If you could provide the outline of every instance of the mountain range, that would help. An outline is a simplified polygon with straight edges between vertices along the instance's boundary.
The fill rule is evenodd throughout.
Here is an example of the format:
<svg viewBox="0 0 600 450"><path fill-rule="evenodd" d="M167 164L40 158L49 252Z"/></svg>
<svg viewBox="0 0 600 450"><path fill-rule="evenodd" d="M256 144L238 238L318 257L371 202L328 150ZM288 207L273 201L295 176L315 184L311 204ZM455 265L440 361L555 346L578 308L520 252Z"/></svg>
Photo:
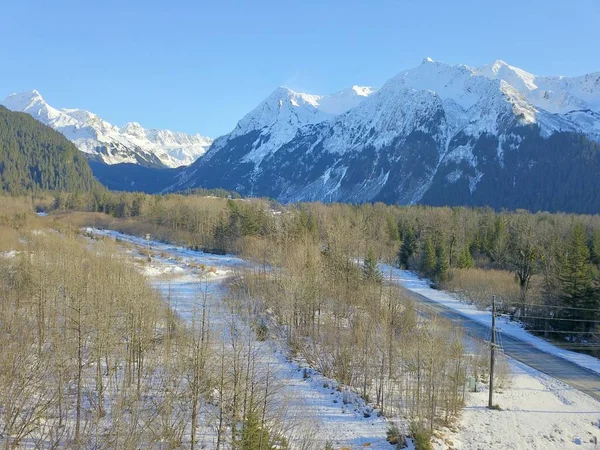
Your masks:
<svg viewBox="0 0 600 450"><path fill-rule="evenodd" d="M91 165L99 179L111 188L171 192L199 187L232 189L244 195L267 196L281 201L376 202L411 204L489 206L499 208L600 213L600 76L600 72L574 77L535 75L500 60L481 67L448 64L425 58L419 66L400 72L378 89L355 86L330 95L307 94L280 87L242 118L231 132L212 141L198 135L207 151L188 165L151 159L163 149L155 140L161 132L145 130L135 123L118 129L89 113L50 109L37 93L14 95L4 102L10 108L27 112L56 129L100 161L140 163L148 167L138 170L134 164ZM157 146L145 153L130 150L120 136L134 137ZM89 145L76 134L82 130L94 136ZM155 170L151 167L180 167L172 170ZM80 121L80 126L69 125L71 119Z"/></svg>
<svg viewBox="0 0 600 450"><path fill-rule="evenodd" d="M193 135L166 130L146 129L136 122L130 122L122 127L113 125L87 110L79 109L58 109L49 105L37 90L11 94L0 104L13 111L26 112L41 122L60 132L91 159L108 164L129 163L158 168L172 168L191 164L199 157L204 154L212 142L211 138L197 134Z"/></svg>
<svg viewBox="0 0 600 450"><path fill-rule="evenodd" d="M320 98L279 88L257 107L240 120L232 132L216 139L207 153L189 167L181 170L169 191L198 187L220 187L249 195L269 196L283 202L308 201L373 202L445 205L487 205L497 208L518 208L600 212L598 173L600 169L600 72L577 77L537 76L501 61L481 67L447 64L426 58L419 66L399 73L378 89L353 88L352 101L339 102L339 108L327 108L330 99L336 104L336 95Z"/></svg>

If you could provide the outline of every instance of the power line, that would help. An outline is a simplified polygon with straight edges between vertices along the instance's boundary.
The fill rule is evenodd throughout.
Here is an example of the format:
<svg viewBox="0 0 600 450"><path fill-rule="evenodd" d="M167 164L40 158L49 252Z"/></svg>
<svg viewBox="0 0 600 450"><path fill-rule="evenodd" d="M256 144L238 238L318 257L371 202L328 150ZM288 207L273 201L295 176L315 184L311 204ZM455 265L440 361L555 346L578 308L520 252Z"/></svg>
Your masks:
<svg viewBox="0 0 600 450"><path fill-rule="evenodd" d="M585 319L567 318L563 318L543 316L517 316L515 317L519 320L524 319L540 319L558 321L566 321L589 322L593 322L600 323L600 319L596 320L592 319ZM508 314L501 314L501 316L506 317L512 317Z"/></svg>
<svg viewBox="0 0 600 450"><path fill-rule="evenodd" d="M600 313L600 308L584 308L552 305L530 304L522 302L507 302L507 304L511 306L516 305L521 305L526 306L532 308L546 308L565 309L578 310L587 311L591 311Z"/></svg>
<svg viewBox="0 0 600 450"><path fill-rule="evenodd" d="M525 331L532 333L552 333L573 334L592 334L590 335L600 334L600 333L596 332L588 331L566 331L550 330L546 329L536 330L532 330L526 329Z"/></svg>

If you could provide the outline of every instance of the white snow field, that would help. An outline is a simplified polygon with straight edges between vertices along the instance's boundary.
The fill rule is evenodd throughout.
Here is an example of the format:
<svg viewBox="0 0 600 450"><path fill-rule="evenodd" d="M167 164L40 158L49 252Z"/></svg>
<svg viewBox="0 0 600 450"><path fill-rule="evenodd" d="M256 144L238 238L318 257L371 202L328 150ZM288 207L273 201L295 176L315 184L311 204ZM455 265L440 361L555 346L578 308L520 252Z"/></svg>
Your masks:
<svg viewBox="0 0 600 450"><path fill-rule="evenodd" d="M456 428L452 430L442 430L444 439L436 439L434 446L437 450L448 449L482 450L495 449L542 450L595 449L594 438L600 442L600 403L589 396L565 384L509 357L510 376L505 386L494 393L494 404L498 405L500 410L488 410L488 391L485 385L479 385L479 392L467 394L465 407Z"/></svg>
<svg viewBox="0 0 600 450"><path fill-rule="evenodd" d="M325 448L327 441L336 449L356 449L393 450L393 446L386 441L386 433L389 423L361 399L359 395L342 387L338 391L338 383L320 374L300 360L289 360L285 347L275 340L269 340L264 342L254 341L255 348L259 355L259 366L265 373L269 371L274 380L279 414L290 426L288 433L292 446L296 441L299 448L301 440L308 438L316 444L310 448ZM201 306L202 293L207 291L211 326L218 326L225 330L232 319L232 313L223 300L222 282L237 268L249 265L245 261L230 255L214 255L154 241L150 241L151 252L155 255L151 262L140 265L140 269L158 289L162 291L170 305L182 319L189 321ZM108 230L88 228L86 234L110 237L145 247L148 243L143 239ZM209 430L203 430L203 442L210 448L214 447L214 434ZM200 275L196 268L202 265L210 267L209 276ZM144 255L144 248L140 248L140 253Z"/></svg>

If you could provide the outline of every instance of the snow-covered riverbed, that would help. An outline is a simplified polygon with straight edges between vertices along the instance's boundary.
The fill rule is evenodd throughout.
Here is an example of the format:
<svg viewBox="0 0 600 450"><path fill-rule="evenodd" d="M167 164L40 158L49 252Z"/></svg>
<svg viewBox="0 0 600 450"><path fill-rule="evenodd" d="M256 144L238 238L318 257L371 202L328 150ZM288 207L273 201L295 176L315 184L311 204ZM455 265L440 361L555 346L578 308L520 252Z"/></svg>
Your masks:
<svg viewBox="0 0 600 450"><path fill-rule="evenodd" d="M270 340L264 342L254 341L255 348L259 355L258 365L265 371L269 371L277 384L277 401L287 422L291 424L292 442L308 438L318 443L314 448L324 448L328 441L337 449L346 448L355 449L367 447L376 450L392 450L393 446L386 441L387 420L380 416L355 393L344 388L337 389L337 383L313 370L301 361L288 359L287 352L281 343ZM223 282L234 270L250 265L239 258L229 255L213 255L158 242L150 241L150 249L155 256L151 261L140 266L140 270L144 273L182 319L189 321L201 307L205 291L209 308L211 325L224 329L231 320L231 311L223 301ZM111 230L86 229L89 234L97 236L107 236L144 247L148 244L146 240L112 231ZM211 270L199 272L201 265Z"/></svg>

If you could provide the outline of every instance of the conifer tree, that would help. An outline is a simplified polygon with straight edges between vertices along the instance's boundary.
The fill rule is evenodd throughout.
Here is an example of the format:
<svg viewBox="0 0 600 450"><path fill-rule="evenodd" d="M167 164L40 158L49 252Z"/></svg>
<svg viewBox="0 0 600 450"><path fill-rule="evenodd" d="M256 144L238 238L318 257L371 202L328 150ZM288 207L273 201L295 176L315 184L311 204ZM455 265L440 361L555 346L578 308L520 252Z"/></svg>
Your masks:
<svg viewBox="0 0 600 450"><path fill-rule="evenodd" d="M462 269L466 269L473 268L475 264L473 257L470 250L469 245L465 245L459 255L457 263L457 267Z"/></svg>
<svg viewBox="0 0 600 450"><path fill-rule="evenodd" d="M449 278L450 263L448 253L446 249L445 245L442 244L438 246L437 253L437 259L436 274L439 281L445 281Z"/></svg>
<svg viewBox="0 0 600 450"><path fill-rule="evenodd" d="M590 252L586 242L585 226L579 222L573 228L568 245L566 256L563 261L559 274L560 296L564 306L577 309L564 309L561 314L571 319L578 319L583 321L575 325L577 330L584 331L589 331L594 323L588 321L597 319L600 300L597 292L593 288L593 274L590 262Z"/></svg>
<svg viewBox="0 0 600 450"><path fill-rule="evenodd" d="M382 275L380 271L377 266L377 258L372 248L369 248L363 264L363 276L365 280L372 282L381 283L382 281Z"/></svg>
<svg viewBox="0 0 600 450"><path fill-rule="evenodd" d="M241 435L241 440L239 446L240 450L266 450L272 448L272 444L270 440L270 435L267 429L262 426L259 412L256 408L251 407L244 422Z"/></svg>
<svg viewBox="0 0 600 450"><path fill-rule="evenodd" d="M429 235L425 240L422 255L421 264L421 268L422 272L429 276L434 276L436 272L437 266L437 259L436 250L432 239Z"/></svg>
<svg viewBox="0 0 600 450"><path fill-rule="evenodd" d="M403 235L402 242L398 256L398 263L399 267L409 269L410 258L412 257L416 250L417 241L413 230L411 229Z"/></svg>
<svg viewBox="0 0 600 450"><path fill-rule="evenodd" d="M600 228L595 228L592 233L590 241L590 254L591 260L595 265L600 265Z"/></svg>
<svg viewBox="0 0 600 450"><path fill-rule="evenodd" d="M573 306L577 306L578 300L586 296L592 287L592 274L589 262L590 257L590 253L586 243L585 227L579 223L573 229L568 245L567 252L559 278L561 283L563 298L567 303Z"/></svg>

